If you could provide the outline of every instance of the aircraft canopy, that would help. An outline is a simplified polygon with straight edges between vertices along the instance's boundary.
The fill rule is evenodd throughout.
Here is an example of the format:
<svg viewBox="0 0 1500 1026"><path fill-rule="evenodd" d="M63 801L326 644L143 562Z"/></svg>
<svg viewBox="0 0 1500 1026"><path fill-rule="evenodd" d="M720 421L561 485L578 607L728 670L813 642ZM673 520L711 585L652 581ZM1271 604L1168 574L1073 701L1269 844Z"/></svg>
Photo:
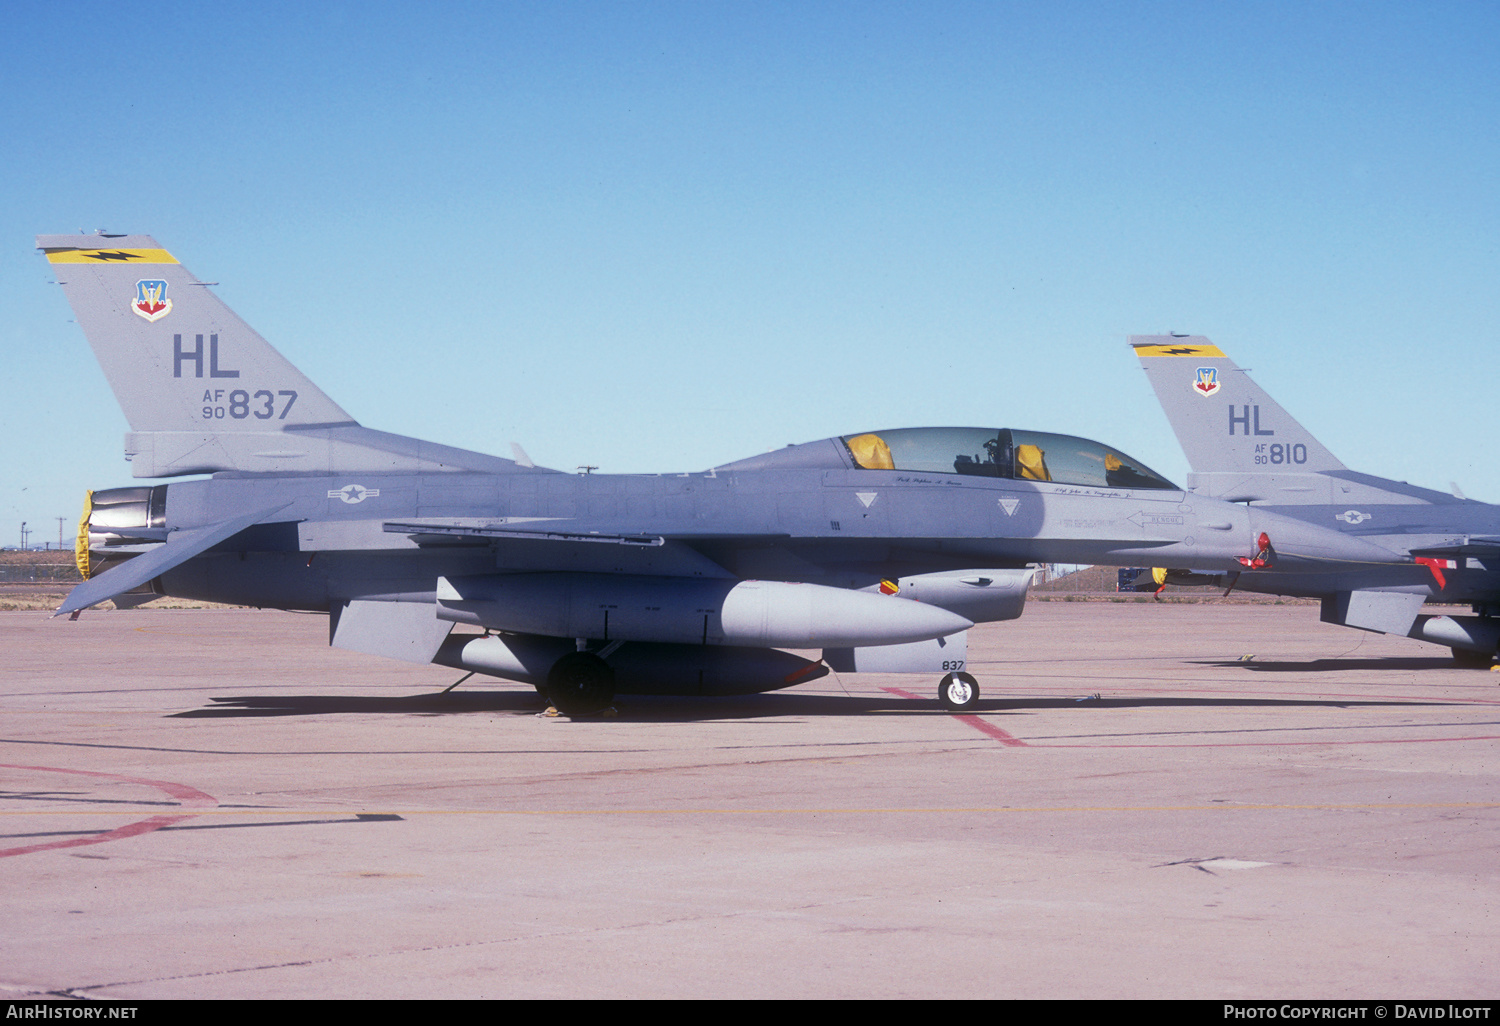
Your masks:
<svg viewBox="0 0 1500 1026"><path fill-rule="evenodd" d="M970 475L1114 488L1181 490L1122 451L1087 439L1057 434L1009 429L965 428L908 428L844 436L840 439L855 465L863 469Z"/></svg>

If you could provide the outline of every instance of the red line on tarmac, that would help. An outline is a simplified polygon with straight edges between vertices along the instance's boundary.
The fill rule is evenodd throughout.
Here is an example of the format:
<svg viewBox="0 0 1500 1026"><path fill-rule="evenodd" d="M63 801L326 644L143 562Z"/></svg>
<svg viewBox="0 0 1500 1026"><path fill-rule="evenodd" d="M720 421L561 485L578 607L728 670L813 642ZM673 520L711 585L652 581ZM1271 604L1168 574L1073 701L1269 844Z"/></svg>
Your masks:
<svg viewBox="0 0 1500 1026"><path fill-rule="evenodd" d="M158 815L92 836L29 846L0 850L0 858L40 851L90 845L141 835L195 817L196 812L182 815ZM218 806L217 799L193 787L179 783L100 772L48 767L0 764L0 769L10 769L69 774L98 777L120 782L140 784L156 788L177 799L185 806L197 808L213 808Z"/></svg>
<svg viewBox="0 0 1500 1026"><path fill-rule="evenodd" d="M1007 746L1016 747L1029 747L1028 743L1011 735L1002 729L973 714L955 714L953 718L969 725ZM883 690L901 697L920 700L921 696L898 688L886 687Z"/></svg>
<svg viewBox="0 0 1500 1026"><path fill-rule="evenodd" d="M1189 748L1256 747L1422 743L1464 741L1500 740L1500 735L1483 735L1431 738L1373 738L1349 740L1214 742L1164 743L1104 743L1072 743L1026 742L973 714L956 714L953 718L967 724L1010 747L1025 747L1075 749L1119 748ZM904 698L920 700L922 696L895 687L884 687L883 690Z"/></svg>

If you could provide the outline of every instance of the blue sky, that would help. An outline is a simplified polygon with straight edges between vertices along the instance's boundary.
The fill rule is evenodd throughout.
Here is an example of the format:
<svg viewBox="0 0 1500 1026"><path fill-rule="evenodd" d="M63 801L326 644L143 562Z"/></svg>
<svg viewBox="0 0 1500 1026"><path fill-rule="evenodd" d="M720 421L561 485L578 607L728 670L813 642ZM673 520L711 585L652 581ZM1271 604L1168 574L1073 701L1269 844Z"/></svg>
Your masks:
<svg viewBox="0 0 1500 1026"><path fill-rule="evenodd" d="M829 434L921 424L1005 425L1098 437L1181 482L1187 467L1124 336L1173 330L1208 334L1352 468L1500 502L1494 385L1500 305L1500 8L1492 4L861 3L107 4L15 1L0 42L0 335L7 387L0 417L0 544L17 544L21 520L55 541L58 515L71 533L84 490L133 483L120 451L125 423L32 237L81 229L152 234L365 425L503 455L518 441L540 465L631 472L695 470Z"/></svg>

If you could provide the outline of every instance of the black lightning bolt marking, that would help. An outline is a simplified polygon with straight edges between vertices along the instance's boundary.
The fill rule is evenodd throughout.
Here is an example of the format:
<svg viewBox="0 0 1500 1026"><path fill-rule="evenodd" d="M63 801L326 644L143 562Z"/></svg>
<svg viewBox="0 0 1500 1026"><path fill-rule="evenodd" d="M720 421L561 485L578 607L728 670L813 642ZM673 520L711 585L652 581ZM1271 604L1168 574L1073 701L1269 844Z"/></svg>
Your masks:
<svg viewBox="0 0 1500 1026"><path fill-rule="evenodd" d="M1167 355L1192 355L1201 351L1196 347L1178 347L1167 350Z"/></svg>
<svg viewBox="0 0 1500 1026"><path fill-rule="evenodd" d="M135 259L142 259L139 254L121 251L102 251L98 252L82 254L90 259L104 261L127 261Z"/></svg>

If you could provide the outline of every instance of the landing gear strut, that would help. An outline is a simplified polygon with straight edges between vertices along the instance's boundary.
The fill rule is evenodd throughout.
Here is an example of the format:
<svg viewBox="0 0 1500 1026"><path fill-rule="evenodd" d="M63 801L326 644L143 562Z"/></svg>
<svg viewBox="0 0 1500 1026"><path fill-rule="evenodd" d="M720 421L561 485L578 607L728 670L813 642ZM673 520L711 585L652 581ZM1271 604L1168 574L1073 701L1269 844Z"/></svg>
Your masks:
<svg viewBox="0 0 1500 1026"><path fill-rule="evenodd" d="M570 716L597 712L608 707L613 701L615 684L613 671L605 661L596 654L587 652L572 652L560 658L549 671L546 687L546 695L559 712Z"/></svg>
<svg viewBox="0 0 1500 1026"><path fill-rule="evenodd" d="M939 700L946 709L957 712L970 710L976 705L980 695L980 691L976 679L967 672L950 672L942 678L939 687Z"/></svg>

